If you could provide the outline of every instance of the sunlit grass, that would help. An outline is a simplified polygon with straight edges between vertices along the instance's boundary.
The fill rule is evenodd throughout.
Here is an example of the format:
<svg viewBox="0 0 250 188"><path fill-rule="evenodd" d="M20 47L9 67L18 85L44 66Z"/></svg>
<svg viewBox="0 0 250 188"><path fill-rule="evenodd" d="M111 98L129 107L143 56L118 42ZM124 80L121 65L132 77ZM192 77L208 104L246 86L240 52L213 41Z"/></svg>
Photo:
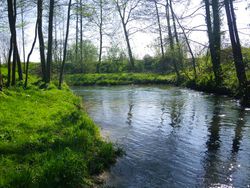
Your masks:
<svg viewBox="0 0 250 188"><path fill-rule="evenodd" d="M137 84L170 84L170 83L174 84L175 82L175 78L174 74L164 75L157 74L141 73L111 73L109 74L77 74L67 75L66 78L66 82L70 85L80 86L81 85L118 85Z"/></svg>
<svg viewBox="0 0 250 188"><path fill-rule="evenodd" d="M104 142L101 137L98 128L82 109L81 104L81 100L77 97L68 89L58 90L53 85L45 89L40 89L31 83L26 91L22 87L4 88L4 92L0 92L0 187L82 187L93 183L92 175L99 173L110 166L115 160L118 153L111 143Z"/></svg>

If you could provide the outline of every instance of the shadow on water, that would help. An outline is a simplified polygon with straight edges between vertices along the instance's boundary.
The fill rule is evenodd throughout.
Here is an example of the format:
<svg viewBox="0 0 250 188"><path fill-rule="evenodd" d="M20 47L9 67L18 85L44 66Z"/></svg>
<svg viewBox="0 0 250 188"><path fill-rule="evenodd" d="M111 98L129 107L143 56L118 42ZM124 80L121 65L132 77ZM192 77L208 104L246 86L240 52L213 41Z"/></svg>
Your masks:
<svg viewBox="0 0 250 188"><path fill-rule="evenodd" d="M167 106L166 101L163 101L161 104L161 116L160 117L161 121L160 122L161 126L164 126L164 122L166 118L164 117L168 115Z"/></svg>
<svg viewBox="0 0 250 188"><path fill-rule="evenodd" d="M181 122L181 113L184 103L181 101L177 101L175 98L171 103L170 105L171 107L170 115L171 121L170 125L173 127L179 127Z"/></svg>
<svg viewBox="0 0 250 188"><path fill-rule="evenodd" d="M208 127L209 138L206 144L207 145L207 149L209 153L213 153L216 154L216 153L220 147L220 142L221 144L220 137L220 123L221 119L220 114L221 111L220 102L218 98L215 98L214 104L213 115L210 125L209 129Z"/></svg>
<svg viewBox="0 0 250 188"><path fill-rule="evenodd" d="M235 154L239 152L240 148L241 141L243 136L242 132L246 122L245 117L245 110L241 109L238 113L238 118L236 126L234 132L235 132L235 136L233 140L232 149L232 153Z"/></svg>
<svg viewBox="0 0 250 188"><path fill-rule="evenodd" d="M217 96L214 100L213 116L211 120L210 125L208 128L208 132L209 134L208 139L206 143L207 150L206 155L204 162L204 171L205 169L204 182L207 187L212 187L216 186L223 187L233 187L233 174L237 169L237 156L240 149L240 146L243 136L242 132L245 125L245 111L242 109L237 112L238 113L237 117L238 119L235 125L234 133L234 137L232 141L232 147L231 152L226 154L222 154L226 151L222 151L221 145L223 144L220 135L225 134L221 130L222 122L222 118L221 114L222 110L222 102ZM227 149L230 145L226 145ZM222 173L225 176L221 176Z"/></svg>
<svg viewBox="0 0 250 188"><path fill-rule="evenodd" d="M174 128L180 127L181 122L182 118L181 117L183 110L183 109L185 102L183 99L176 98L172 99L168 104L166 101L163 101L161 104L161 114L160 118L161 120L160 122L161 126L164 126L165 122L167 122L168 118L170 118L170 122L169 125Z"/></svg>
<svg viewBox="0 0 250 188"><path fill-rule="evenodd" d="M132 91L133 92L129 92L128 97L128 103L129 109L127 115L127 119L126 123L130 126L132 126L132 122L133 114L132 109L133 111L134 104L133 100L134 96L134 92Z"/></svg>
<svg viewBox="0 0 250 188"><path fill-rule="evenodd" d="M221 110L221 102L219 98L216 97L214 98L213 107L214 105L212 118L208 129L208 135L209 133L208 139L206 143L207 150L206 152L206 156L204 162L204 171L205 169L204 182L207 188L211 186L211 184L215 184L219 182L219 177L217 173L218 172L217 165L220 161L218 153L220 148L221 142L220 138L221 120L220 114Z"/></svg>

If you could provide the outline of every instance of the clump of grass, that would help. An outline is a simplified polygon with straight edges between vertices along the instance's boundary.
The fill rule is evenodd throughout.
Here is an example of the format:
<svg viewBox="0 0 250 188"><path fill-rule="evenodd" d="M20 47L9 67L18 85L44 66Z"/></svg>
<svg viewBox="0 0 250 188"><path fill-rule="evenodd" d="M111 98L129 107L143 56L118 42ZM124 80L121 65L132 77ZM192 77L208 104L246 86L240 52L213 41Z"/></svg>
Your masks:
<svg viewBox="0 0 250 188"><path fill-rule="evenodd" d="M0 93L0 187L82 187L93 184L92 175L101 172L115 162L115 160L119 152L114 148L113 144L103 141L100 135L98 128L88 116L81 108L81 101L68 89L59 90L52 86L40 90L38 86L30 85L26 91L21 87L9 88Z"/></svg>

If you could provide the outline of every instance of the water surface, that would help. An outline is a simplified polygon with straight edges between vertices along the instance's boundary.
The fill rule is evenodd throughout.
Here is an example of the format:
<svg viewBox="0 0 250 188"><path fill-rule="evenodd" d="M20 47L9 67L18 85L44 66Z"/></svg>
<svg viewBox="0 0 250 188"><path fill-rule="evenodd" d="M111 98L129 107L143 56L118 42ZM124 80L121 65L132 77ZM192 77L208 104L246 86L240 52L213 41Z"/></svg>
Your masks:
<svg viewBox="0 0 250 188"><path fill-rule="evenodd" d="M115 166L111 168L106 185L108 187L129 187L133 188L142 187L234 187L250 187L250 109L242 109L235 100L225 97L220 97L190 90L174 87L152 86L117 86L115 87L74 87L73 89L78 95L83 96L88 113L101 128L103 134L111 140L125 149L126 155L118 160Z"/></svg>

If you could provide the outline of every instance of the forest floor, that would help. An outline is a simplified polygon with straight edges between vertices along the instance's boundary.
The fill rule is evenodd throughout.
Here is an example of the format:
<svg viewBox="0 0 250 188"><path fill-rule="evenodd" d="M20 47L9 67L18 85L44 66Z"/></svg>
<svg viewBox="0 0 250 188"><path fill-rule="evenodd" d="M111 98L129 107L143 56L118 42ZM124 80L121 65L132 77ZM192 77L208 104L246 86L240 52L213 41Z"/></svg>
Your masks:
<svg viewBox="0 0 250 188"><path fill-rule="evenodd" d="M46 89L40 89L41 85L37 84L30 84L28 89L24 90L22 86L13 87L0 92L0 187L86 187L86 185L92 186L95 182L93 175L100 173L114 163L121 150L115 148L113 144L105 141L101 138L99 130L83 109L81 100L72 93L65 85L63 90L59 90L52 84Z"/></svg>

